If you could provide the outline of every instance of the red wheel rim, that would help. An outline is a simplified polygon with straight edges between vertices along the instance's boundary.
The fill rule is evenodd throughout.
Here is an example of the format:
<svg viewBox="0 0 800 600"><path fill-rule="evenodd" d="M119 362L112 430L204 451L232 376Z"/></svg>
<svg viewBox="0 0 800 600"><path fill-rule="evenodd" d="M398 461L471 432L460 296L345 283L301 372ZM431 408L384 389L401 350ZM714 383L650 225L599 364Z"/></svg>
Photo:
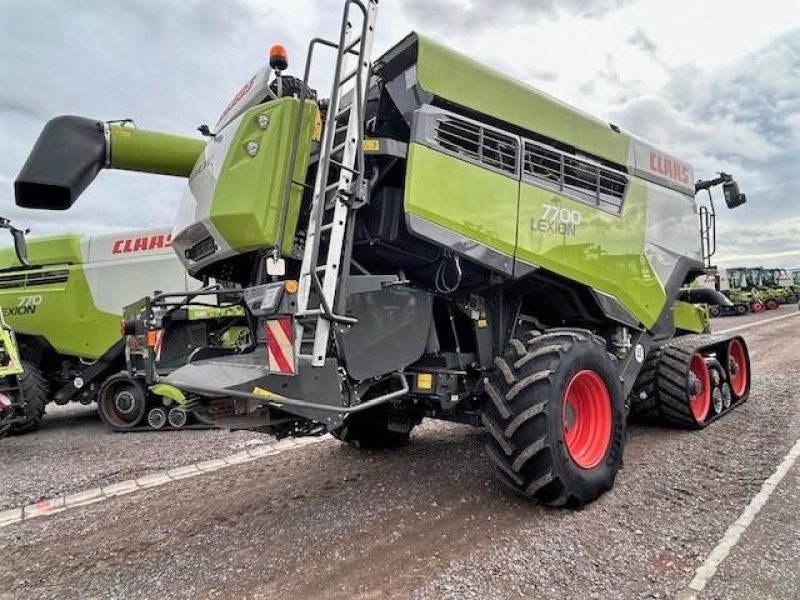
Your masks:
<svg viewBox="0 0 800 600"><path fill-rule="evenodd" d="M766 308L770 310L774 310L778 308L779 304L776 300L772 299L766 301Z"/></svg>
<svg viewBox="0 0 800 600"><path fill-rule="evenodd" d="M695 353L692 358L690 364L690 372L698 379L700 388L698 392L694 394L690 394L690 408L693 416L697 423L703 423L708 415L711 404L711 395L710 374L706 362L701 354Z"/></svg>
<svg viewBox="0 0 800 600"><path fill-rule="evenodd" d="M565 391L562 414L563 438L569 454L574 463L584 469L592 469L602 462L611 443L612 425L612 416L610 395L604 382L598 374L590 370L581 370L572 377Z"/></svg>
<svg viewBox="0 0 800 600"><path fill-rule="evenodd" d="M728 350L728 368L731 391L738 397L742 397L745 393L747 388L749 375L748 370L747 356L743 345L740 340L734 339L729 343Z"/></svg>
<svg viewBox="0 0 800 600"><path fill-rule="evenodd" d="M764 305L760 302L752 302L751 305L751 311L755 313L759 313L764 311Z"/></svg>

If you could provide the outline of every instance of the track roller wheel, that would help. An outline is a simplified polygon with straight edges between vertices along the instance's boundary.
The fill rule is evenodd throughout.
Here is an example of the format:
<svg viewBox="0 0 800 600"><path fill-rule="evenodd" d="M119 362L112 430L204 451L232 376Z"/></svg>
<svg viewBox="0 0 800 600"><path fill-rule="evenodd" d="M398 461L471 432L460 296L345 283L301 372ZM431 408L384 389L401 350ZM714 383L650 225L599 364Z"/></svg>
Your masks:
<svg viewBox="0 0 800 600"><path fill-rule="evenodd" d="M168 420L170 426L174 428L181 428L185 426L187 422L187 415L186 411L181 408L171 408L167 416Z"/></svg>
<svg viewBox="0 0 800 600"><path fill-rule="evenodd" d="M731 395L735 401L746 400L749 394L750 388L750 365L749 354L744 340L740 337L735 337L728 342L727 349L727 369Z"/></svg>
<svg viewBox="0 0 800 600"><path fill-rule="evenodd" d="M764 303L766 310L775 310L779 307L780 303L775 299L771 298L767 299Z"/></svg>
<svg viewBox="0 0 800 600"><path fill-rule="evenodd" d="M106 379L98 393L98 411L101 418L106 424L116 430L127 430L132 429L140 425L146 413L147 397L147 391L141 381L130 377L127 372L121 372Z"/></svg>
<svg viewBox="0 0 800 600"><path fill-rule="evenodd" d="M734 307L734 312L735 314L740 316L745 314L748 312L749 308L746 304L736 304Z"/></svg>
<svg viewBox="0 0 800 600"><path fill-rule="evenodd" d="M45 378L39 369L29 362L22 361L23 373L17 377L18 389L21 393L25 418L24 422L18 422L10 426L10 433L24 433L38 429L42 418L45 413L45 409L48 398L48 386Z"/></svg>
<svg viewBox="0 0 800 600"><path fill-rule="evenodd" d="M149 426L153 429L157 430L163 428L167 421L167 414L164 408L160 407L155 407L150 410L147 416L147 422Z"/></svg>
<svg viewBox="0 0 800 600"><path fill-rule="evenodd" d="M621 462L625 440L626 412L623 395L613 360L606 351L604 341L587 330L558 329L535 336L526 344L514 338L503 355L495 359L495 369L487 381L482 421L488 433L486 453L496 467L499 479L515 492L548 505L578 507L594 500L612 487Z"/></svg>
<svg viewBox="0 0 800 600"><path fill-rule="evenodd" d="M708 307L709 313L710 317L719 317L721 313L721 308L717 305L711 305Z"/></svg>

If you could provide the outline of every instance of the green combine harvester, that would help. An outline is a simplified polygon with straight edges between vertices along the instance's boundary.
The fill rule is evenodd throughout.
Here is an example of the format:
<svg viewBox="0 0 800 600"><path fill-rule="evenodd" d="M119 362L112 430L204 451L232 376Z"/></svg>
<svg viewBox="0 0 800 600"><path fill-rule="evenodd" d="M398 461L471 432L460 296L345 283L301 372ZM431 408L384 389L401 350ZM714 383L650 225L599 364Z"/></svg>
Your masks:
<svg viewBox="0 0 800 600"><path fill-rule="evenodd" d="M360 448L400 446L425 417L484 427L487 455L502 482L518 493L552 506L583 506L612 487L622 460L629 414L679 428L702 429L746 400L750 390L750 361L743 337L709 334L705 308L678 299L683 287L705 271L714 229L713 203L699 207L694 194L720 184L729 208L746 201L729 175L695 183L691 166L611 124L592 117L418 34L410 34L373 62L371 52L378 1L347 0L338 40L312 40L302 81L284 75L288 58L280 45L271 49L270 62L244 84L213 127L201 126L208 140L200 150L193 139L172 137L161 147L156 134L80 117L58 117L46 125L14 185L18 206L66 210L104 167L165 173L171 153L196 153L171 244L193 278L214 278L219 289L150 295L124 310L129 359L127 374L100 391L111 399L132 389L171 398L217 424L295 436L330 434ZM186 334L188 314L208 307L230 310L236 334L195 348L180 366L162 374L154 363L155 345ZM336 63L330 95L319 100L310 83L311 64L322 50L331 51Z"/></svg>
<svg viewBox="0 0 800 600"><path fill-rule="evenodd" d="M198 289L201 284L188 275L170 247L170 230L151 230L125 231L95 236L66 235L32 238L25 245L25 257L18 257L20 247L0 249L0 305L5 320L15 332L25 378L37 381L36 392L26 403L26 419L16 423L13 430L20 432L35 429L44 415L47 402L66 404L70 402L93 403L104 381L126 368L125 341L119 333L122 306L160 289ZM118 429L148 428L146 415L132 412L128 427L118 427L101 406L100 415L109 425ZM172 425L167 418L162 424L157 414L149 426L185 426L188 420L185 411L175 411ZM152 402L152 408L170 409ZM127 406L122 402L118 405L124 410Z"/></svg>

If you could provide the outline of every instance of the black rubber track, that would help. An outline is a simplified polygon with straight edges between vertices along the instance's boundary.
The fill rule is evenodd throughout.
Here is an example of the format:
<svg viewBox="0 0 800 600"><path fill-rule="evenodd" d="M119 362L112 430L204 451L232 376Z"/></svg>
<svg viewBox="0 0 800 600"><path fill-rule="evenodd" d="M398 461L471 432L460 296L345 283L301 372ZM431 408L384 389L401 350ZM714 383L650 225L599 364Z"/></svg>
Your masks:
<svg viewBox="0 0 800 600"><path fill-rule="evenodd" d="M24 433L32 431L38 428L45 413L45 409L48 398L48 388L46 380L42 373L32 364L22 360L24 372L18 378L24 402L25 421L11 425L11 433Z"/></svg>
<svg viewBox="0 0 800 600"><path fill-rule="evenodd" d="M691 412L690 396L688 390L689 365L695 352L691 349L676 347L668 347L661 350L657 379L657 388L658 400L662 421L670 425L688 429L702 429L708 424L708 418L699 424Z"/></svg>
<svg viewBox="0 0 800 600"><path fill-rule="evenodd" d="M410 437L410 431L402 432L389 429L387 412L382 407L350 415L342 427L330 432L335 438L354 447L364 449L383 449L399 447L407 443Z"/></svg>
<svg viewBox="0 0 800 600"><path fill-rule="evenodd" d="M652 424L656 424L660 422L656 386L656 380L659 356L660 352L658 348L653 348L648 354L632 390L630 397L630 417L637 422Z"/></svg>
<svg viewBox="0 0 800 600"><path fill-rule="evenodd" d="M621 462L626 435L626 418L623 394L613 359L606 351L604 341L587 330L558 329L532 336L526 343L513 338L505 353L494 361L496 368L486 383L486 399L482 417L483 424L488 432L486 453L497 468L499 479L515 492L550 506L578 507L592 501L612 487ZM611 442L603 462L591 469L581 469L571 460L563 439L563 400L566 387L576 373L584 369L591 369L602 377L611 398L612 420Z"/></svg>

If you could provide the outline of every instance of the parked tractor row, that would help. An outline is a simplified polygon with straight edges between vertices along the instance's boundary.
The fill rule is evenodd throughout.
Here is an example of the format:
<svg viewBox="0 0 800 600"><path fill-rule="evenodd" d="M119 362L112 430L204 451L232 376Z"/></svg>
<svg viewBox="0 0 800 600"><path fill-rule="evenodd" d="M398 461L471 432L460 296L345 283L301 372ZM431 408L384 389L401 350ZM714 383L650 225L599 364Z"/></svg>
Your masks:
<svg viewBox="0 0 800 600"><path fill-rule="evenodd" d="M720 291L731 303L709 304L709 312L712 317L738 315L774 310L784 304L798 304L800 300L800 284L795 283L795 279L800 280L800 275L795 275L782 268L746 267L736 267L724 269L709 269L707 274L696 279L695 285Z"/></svg>

